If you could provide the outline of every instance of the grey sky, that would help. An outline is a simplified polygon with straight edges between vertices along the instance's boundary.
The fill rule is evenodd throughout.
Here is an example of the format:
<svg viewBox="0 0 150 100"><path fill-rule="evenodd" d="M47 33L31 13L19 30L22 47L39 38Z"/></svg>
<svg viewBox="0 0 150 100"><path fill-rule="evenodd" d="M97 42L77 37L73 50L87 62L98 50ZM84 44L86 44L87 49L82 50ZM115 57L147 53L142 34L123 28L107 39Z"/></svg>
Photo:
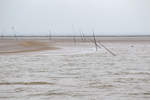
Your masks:
<svg viewBox="0 0 150 100"><path fill-rule="evenodd" d="M0 0L0 32L6 33L8 34L12 34L11 26L15 26L15 30L17 33L17 35L24 34L38 34L36 35L43 34L48 34L48 31L51 30L53 34L61 35L64 34L68 34L72 35L73 31L77 36L79 31L84 31L87 35L91 34L90 32L94 29L96 33L97 34L112 35L114 34L119 35L124 34L129 35L142 34L140 35L149 34L150 36L150 0Z"/></svg>

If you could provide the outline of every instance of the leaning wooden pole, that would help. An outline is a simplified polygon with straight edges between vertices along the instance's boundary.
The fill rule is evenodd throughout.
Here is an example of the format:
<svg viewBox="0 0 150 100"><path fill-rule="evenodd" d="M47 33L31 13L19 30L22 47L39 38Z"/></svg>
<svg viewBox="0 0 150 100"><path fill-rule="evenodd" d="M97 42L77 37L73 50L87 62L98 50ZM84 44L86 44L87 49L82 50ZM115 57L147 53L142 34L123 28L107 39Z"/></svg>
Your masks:
<svg viewBox="0 0 150 100"><path fill-rule="evenodd" d="M105 46L100 42L98 43L112 55L115 56L117 55L114 53Z"/></svg>

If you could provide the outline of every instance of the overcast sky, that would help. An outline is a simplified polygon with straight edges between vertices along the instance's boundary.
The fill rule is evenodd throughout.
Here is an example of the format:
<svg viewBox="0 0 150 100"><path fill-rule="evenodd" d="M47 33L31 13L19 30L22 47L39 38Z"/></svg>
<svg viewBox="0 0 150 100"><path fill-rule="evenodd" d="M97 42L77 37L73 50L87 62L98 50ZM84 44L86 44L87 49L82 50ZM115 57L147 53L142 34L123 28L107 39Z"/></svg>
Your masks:
<svg viewBox="0 0 150 100"><path fill-rule="evenodd" d="M51 30L52 34L59 35L65 35L70 34L70 35L74 34L78 35L80 31L82 31L86 33L84 34L90 35L92 30L94 30L96 34L103 35L134 35L139 34L143 35L148 34L150 35L150 0L0 0L0 32L6 35L7 34L12 34L15 32L19 35L25 34L28 35L36 35L34 34L40 35L38 34L44 35L48 34L48 31ZM12 30L12 26L14 26L14 31Z"/></svg>

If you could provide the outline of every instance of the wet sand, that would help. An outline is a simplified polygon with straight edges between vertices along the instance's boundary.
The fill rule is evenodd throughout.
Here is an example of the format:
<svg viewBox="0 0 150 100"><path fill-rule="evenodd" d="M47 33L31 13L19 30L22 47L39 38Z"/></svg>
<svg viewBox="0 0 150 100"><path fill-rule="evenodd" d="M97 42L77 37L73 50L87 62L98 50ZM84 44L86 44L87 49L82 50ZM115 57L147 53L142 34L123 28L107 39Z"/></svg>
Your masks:
<svg viewBox="0 0 150 100"><path fill-rule="evenodd" d="M54 50L59 49L57 48L53 46L52 47L52 43L46 41L36 40L28 39L30 40L21 40L7 39L3 39L1 40L0 41L0 54L8 54L19 53L30 52L34 52L46 50Z"/></svg>
<svg viewBox="0 0 150 100"><path fill-rule="evenodd" d="M86 38L86 40L81 40L80 37L78 41L74 42L73 38L56 38L52 40L48 40L48 38L35 38L37 39L29 38L19 38L16 43L15 39L8 39L12 42L5 42L7 40L1 40L6 43L0 43L1 47L5 47L7 43L7 45L17 45L10 48L0 48L0 50L6 51L17 50L31 48L34 44L34 49L44 47L54 47L60 49L51 49L41 50L34 52L23 52L7 54L0 54L0 100L149 100L150 98L150 41L149 37L139 38L134 37L130 38L123 38L97 38L98 43L99 41L115 54L116 56L111 55L105 48L101 47L96 52L94 43L91 42L93 38ZM15 41L14 43L11 41Z"/></svg>

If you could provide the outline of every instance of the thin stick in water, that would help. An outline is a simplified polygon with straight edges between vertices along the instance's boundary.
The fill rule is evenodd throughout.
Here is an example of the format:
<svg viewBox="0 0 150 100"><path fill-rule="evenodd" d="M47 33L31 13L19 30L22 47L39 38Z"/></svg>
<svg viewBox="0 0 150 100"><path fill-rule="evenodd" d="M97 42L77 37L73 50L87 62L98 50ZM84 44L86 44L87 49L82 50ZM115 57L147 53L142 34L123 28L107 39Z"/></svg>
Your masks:
<svg viewBox="0 0 150 100"><path fill-rule="evenodd" d="M111 54L114 56L115 56L117 55L110 50L104 45L100 42L98 43Z"/></svg>
<svg viewBox="0 0 150 100"><path fill-rule="evenodd" d="M98 50L97 41L96 40L94 30L93 33L94 42L96 50L97 51Z"/></svg>
<svg viewBox="0 0 150 100"><path fill-rule="evenodd" d="M51 33L52 33L50 29L49 32L49 40L53 39L52 38Z"/></svg>

